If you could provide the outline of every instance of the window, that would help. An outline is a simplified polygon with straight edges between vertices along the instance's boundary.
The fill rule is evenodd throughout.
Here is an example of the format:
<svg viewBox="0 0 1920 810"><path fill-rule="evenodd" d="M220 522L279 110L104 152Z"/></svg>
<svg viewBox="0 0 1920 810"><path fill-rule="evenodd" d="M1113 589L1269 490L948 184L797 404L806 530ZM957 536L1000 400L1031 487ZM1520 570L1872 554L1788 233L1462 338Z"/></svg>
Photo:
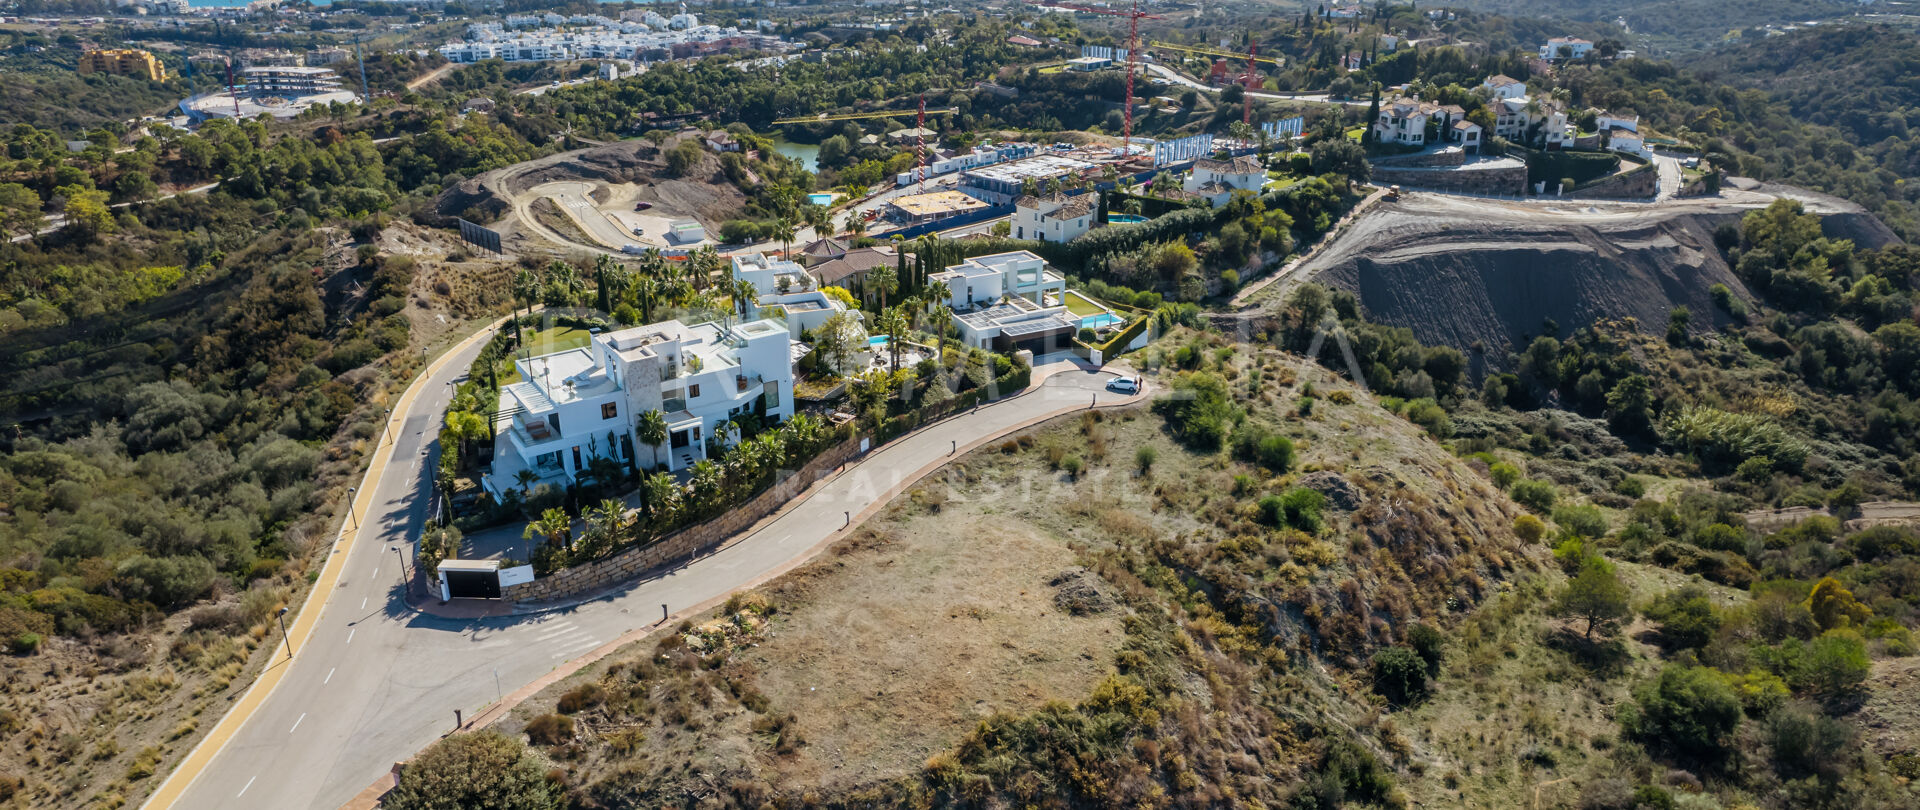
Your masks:
<svg viewBox="0 0 1920 810"><path fill-rule="evenodd" d="M697 384L691 384L689 387L689 398L697 398L700 394L700 386Z"/></svg>
<svg viewBox="0 0 1920 810"><path fill-rule="evenodd" d="M612 419L617 417L617 403L606 403L601 406L602 419Z"/></svg>

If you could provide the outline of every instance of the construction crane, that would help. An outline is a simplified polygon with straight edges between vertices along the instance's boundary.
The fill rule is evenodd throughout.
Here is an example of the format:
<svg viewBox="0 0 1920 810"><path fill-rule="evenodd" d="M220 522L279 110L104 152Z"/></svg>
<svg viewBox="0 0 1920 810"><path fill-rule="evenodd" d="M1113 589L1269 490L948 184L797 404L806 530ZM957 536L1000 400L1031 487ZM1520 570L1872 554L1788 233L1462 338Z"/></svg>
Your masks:
<svg viewBox="0 0 1920 810"><path fill-rule="evenodd" d="M1134 103L1134 83L1139 61L1138 22L1142 19L1164 19L1160 16L1139 11L1139 0L1135 0L1131 11L1122 11L1106 8L1057 3L1043 2L1037 4L1092 14L1125 17L1129 19L1129 31L1127 47L1127 67L1124 114L1123 143L1123 155L1132 156L1131 132Z"/></svg>

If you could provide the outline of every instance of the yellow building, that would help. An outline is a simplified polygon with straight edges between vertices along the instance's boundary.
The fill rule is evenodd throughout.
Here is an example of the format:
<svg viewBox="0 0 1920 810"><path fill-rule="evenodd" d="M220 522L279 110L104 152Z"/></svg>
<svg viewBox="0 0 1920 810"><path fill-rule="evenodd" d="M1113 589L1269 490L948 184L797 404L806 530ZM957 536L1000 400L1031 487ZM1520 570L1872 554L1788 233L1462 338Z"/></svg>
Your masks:
<svg viewBox="0 0 1920 810"><path fill-rule="evenodd" d="M115 49L111 50L90 50L83 53L78 65L79 74L104 73L146 79L152 81L164 81L167 77L165 68L158 58L148 51L135 49Z"/></svg>

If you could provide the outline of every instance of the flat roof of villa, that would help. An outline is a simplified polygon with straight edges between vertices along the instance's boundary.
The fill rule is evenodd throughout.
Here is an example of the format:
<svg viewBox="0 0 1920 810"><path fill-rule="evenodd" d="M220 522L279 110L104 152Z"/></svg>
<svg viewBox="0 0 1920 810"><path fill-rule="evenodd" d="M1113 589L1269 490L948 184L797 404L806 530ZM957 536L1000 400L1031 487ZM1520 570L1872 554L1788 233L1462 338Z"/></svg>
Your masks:
<svg viewBox="0 0 1920 810"><path fill-rule="evenodd" d="M916 217L969 211L987 207L987 203L957 191L944 190L896 198L891 204Z"/></svg>
<svg viewBox="0 0 1920 810"><path fill-rule="evenodd" d="M570 402L614 390L613 382L599 371L590 352L584 348L576 348L519 361L527 373L528 382L535 384L550 401L557 403ZM537 410L534 403L526 402L529 410ZM570 378L576 382L572 387L565 384Z"/></svg>
<svg viewBox="0 0 1920 810"><path fill-rule="evenodd" d="M1043 154L1009 162L990 165L966 170L964 174L988 179L1005 181L1016 184L1028 178L1045 179L1092 167L1097 164L1057 154Z"/></svg>

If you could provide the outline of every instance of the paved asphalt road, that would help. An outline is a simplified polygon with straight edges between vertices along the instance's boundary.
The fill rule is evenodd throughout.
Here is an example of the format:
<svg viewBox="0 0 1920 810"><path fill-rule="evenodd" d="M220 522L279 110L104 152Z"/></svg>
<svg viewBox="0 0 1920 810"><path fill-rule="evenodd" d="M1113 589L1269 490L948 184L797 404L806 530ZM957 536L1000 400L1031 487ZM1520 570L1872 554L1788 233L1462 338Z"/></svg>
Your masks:
<svg viewBox="0 0 1920 810"><path fill-rule="evenodd" d="M340 583L324 606L314 633L296 655L285 678L173 806L201 810L275 808L333 810L389 769L454 727L454 709L472 713L563 663L659 618L661 603L678 612L780 571L842 529L848 518L881 501L895 484L949 455L951 442L996 434L1049 413L1117 395L1100 392L1112 374L1068 369L1032 392L982 408L881 448L787 513L715 554L632 586L623 592L567 610L537 615L461 620L411 613L401 597L400 547L408 558L428 510L421 465L434 463L433 443L448 396L448 382L463 373L481 344L477 342L434 375L406 417L366 519L380 527L354 544Z"/></svg>

